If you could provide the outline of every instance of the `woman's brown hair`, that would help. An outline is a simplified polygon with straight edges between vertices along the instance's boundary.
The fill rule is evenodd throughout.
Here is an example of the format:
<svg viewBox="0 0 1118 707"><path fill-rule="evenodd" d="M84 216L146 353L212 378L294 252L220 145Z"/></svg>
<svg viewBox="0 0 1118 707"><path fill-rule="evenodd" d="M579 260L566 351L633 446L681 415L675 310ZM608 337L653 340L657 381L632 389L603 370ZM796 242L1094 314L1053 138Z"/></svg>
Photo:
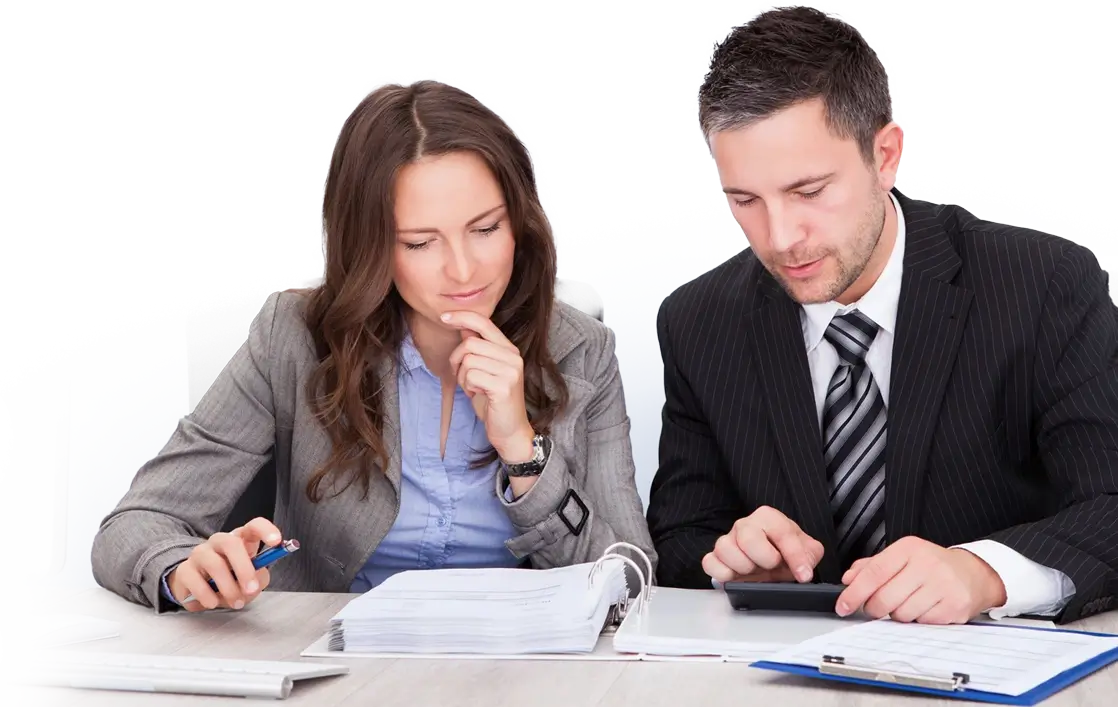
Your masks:
<svg viewBox="0 0 1118 707"><path fill-rule="evenodd" d="M324 282L310 293L305 317L320 360L309 381L308 393L314 413L334 443L332 453L307 484L306 494L314 503L322 499L326 481L339 493L357 479L366 495L375 469L386 470L390 454L383 437L386 420L378 369L387 358L396 361L406 331L405 306L392 281L396 242L393 195L396 176L402 167L422 157L468 150L484 159L501 187L516 244L512 277L491 319L519 349L524 362L525 396L534 429L543 435L567 401L567 389L547 348L556 274L556 256L551 228L541 207L529 153L510 128L495 114L466 92L438 82L422 81L409 86L387 85L368 95L347 118L335 145L323 197L325 273ZM491 449L481 462L497 458ZM551 382L553 397L545 390L545 380Z"/></svg>

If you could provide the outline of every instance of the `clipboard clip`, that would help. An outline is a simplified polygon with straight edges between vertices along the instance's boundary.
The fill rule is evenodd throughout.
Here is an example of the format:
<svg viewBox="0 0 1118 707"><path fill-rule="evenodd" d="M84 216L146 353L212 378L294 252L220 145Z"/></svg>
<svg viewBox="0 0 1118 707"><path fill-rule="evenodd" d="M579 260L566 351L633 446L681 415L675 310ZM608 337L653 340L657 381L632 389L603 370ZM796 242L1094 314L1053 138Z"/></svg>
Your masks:
<svg viewBox="0 0 1118 707"><path fill-rule="evenodd" d="M919 673L889 670L872 667L849 665L842 656L824 655L818 669L821 674L841 676L883 683L925 688L951 692L963 690L970 680L969 674L957 672L949 676L938 677Z"/></svg>

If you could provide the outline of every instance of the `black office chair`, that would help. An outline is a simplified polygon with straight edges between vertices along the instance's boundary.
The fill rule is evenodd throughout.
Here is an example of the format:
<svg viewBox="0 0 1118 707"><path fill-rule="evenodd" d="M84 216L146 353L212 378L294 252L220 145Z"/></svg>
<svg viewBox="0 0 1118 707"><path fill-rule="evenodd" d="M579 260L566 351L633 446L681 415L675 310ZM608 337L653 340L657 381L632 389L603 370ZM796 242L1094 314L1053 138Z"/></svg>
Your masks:
<svg viewBox="0 0 1118 707"><path fill-rule="evenodd" d="M233 356L248 337L248 327L275 289L275 285L237 288L225 293L205 296L192 304L187 314L187 375L190 397L190 413L195 408ZM268 461L241 495L223 526L226 531L236 528L257 517L271 518L275 509L276 487L275 463ZM558 299L600 321L606 321L605 305L594 286L583 282L559 279ZM291 281L282 284L294 286L309 284L314 281Z"/></svg>

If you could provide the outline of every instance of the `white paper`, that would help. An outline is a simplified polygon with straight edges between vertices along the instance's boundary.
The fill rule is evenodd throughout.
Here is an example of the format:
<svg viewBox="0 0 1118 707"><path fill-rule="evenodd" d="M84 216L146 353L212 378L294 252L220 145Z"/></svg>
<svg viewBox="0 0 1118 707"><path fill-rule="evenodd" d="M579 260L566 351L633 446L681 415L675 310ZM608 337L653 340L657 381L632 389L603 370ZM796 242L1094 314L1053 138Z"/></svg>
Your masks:
<svg viewBox="0 0 1118 707"><path fill-rule="evenodd" d="M623 562L608 559L599 565L591 582L592 562L546 570L511 569L507 568L403 571L349 602L331 619L328 648L337 653L502 654L561 653L592 653L611 607L628 594Z"/></svg>
<svg viewBox="0 0 1118 707"><path fill-rule="evenodd" d="M956 673L965 673L970 677L966 688L1013 696L1021 695L1061 673L1112 649L1118 648L1118 636L1097 636L1061 631L1041 630L982 624L941 626L899 623L884 619L849 627L811 639L777 653L768 659L773 662L818 667L824 655L842 656L847 665L885 671L896 671L933 677L949 677Z"/></svg>

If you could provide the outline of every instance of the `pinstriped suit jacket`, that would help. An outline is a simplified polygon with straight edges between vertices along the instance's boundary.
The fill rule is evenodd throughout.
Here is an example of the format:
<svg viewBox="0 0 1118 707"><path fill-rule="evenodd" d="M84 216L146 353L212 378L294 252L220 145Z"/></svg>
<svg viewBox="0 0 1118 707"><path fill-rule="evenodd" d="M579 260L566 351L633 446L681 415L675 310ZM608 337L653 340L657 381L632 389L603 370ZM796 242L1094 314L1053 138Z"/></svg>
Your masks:
<svg viewBox="0 0 1118 707"><path fill-rule="evenodd" d="M92 547L92 569L98 583L132 601L161 609L160 580L167 569L185 559L194 547L219 529L251 479L270 461L277 478L275 523L287 536L299 539L303 549L271 568L271 589L294 591L344 592L396 520L401 476L398 393L393 362L380 364L387 424L384 435L391 454L387 471L373 473L368 497L362 498L360 483L315 505L303 493L309 478L330 453L331 441L311 412L305 384L318 359L302 313L303 297L296 293L271 294L250 327L249 336L191 414L185 417L160 453L141 468L124 498L103 522ZM622 540L638 546L656 563L635 481L627 414L611 329L566 304L555 303L547 345L569 389L569 404L552 425L553 450L539 479L528 493L509 504L497 491L518 534L505 543L512 554L539 569L596 560L608 545Z"/></svg>
<svg viewBox="0 0 1118 707"><path fill-rule="evenodd" d="M1112 607L1118 587L1118 316L1108 292L1108 279L1089 250L1050 235L980 220L961 208L910 200L898 193L908 233L892 363L885 493L887 543L912 534L945 546L986 538L1001 542L1037 562L1064 572L1075 582L1076 594L1058 619L1067 622ZM651 491L648 520L659 557L658 581L669 586L710 587L700 561L732 524L764 504L780 509L826 547L817 577L835 583L841 578L820 438L798 308L748 249L668 296L659 311L658 326L666 389L659 466Z"/></svg>

